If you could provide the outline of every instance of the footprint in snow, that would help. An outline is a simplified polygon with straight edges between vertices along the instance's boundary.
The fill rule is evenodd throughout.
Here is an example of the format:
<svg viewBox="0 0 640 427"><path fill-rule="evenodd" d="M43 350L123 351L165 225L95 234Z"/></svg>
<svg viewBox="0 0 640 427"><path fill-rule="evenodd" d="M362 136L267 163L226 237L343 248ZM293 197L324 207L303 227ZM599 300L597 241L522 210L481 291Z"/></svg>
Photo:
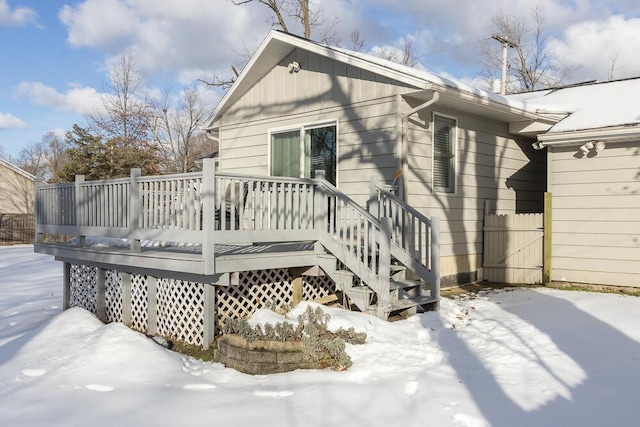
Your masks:
<svg viewBox="0 0 640 427"><path fill-rule="evenodd" d="M216 388L216 386L212 384L199 383L196 383L192 384L187 384L183 386L183 389L188 390L198 391L207 390L211 390Z"/></svg>
<svg viewBox="0 0 640 427"><path fill-rule="evenodd" d="M108 392L114 390L114 387L105 385L91 384L86 386L86 388L93 391L104 392Z"/></svg>
<svg viewBox="0 0 640 427"><path fill-rule="evenodd" d="M251 393L255 396L262 397L282 398L292 396L294 393L291 391L272 391L260 390L256 390Z"/></svg>
<svg viewBox="0 0 640 427"><path fill-rule="evenodd" d="M43 369L25 369L21 371L23 375L29 377L38 377L44 375L47 371Z"/></svg>

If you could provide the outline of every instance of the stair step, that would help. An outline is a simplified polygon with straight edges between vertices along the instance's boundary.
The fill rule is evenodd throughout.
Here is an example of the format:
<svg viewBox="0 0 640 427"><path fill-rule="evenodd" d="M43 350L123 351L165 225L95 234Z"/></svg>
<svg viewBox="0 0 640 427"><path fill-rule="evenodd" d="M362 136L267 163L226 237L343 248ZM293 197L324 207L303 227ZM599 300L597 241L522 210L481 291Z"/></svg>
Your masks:
<svg viewBox="0 0 640 427"><path fill-rule="evenodd" d="M357 286L350 288L348 291L349 294L354 293L352 294L369 295L373 295L374 291L370 288L367 286Z"/></svg>
<svg viewBox="0 0 640 427"><path fill-rule="evenodd" d="M399 288L404 289L408 289L412 288L419 287L421 288L424 283L423 281L417 280L395 280L395 279L390 282L390 288L395 289Z"/></svg>
<svg viewBox="0 0 640 427"><path fill-rule="evenodd" d="M427 304L439 302L437 298L433 298L429 296L421 296L419 297L415 297L403 299L396 300L391 303L391 312L396 311L405 310L413 307L426 305Z"/></svg>

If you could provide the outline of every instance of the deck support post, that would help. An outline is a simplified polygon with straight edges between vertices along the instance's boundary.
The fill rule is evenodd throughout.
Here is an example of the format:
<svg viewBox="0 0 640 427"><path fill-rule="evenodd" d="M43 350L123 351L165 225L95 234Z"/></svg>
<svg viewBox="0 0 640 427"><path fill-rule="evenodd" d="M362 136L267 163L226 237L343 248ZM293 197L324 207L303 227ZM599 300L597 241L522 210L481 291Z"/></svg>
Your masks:
<svg viewBox="0 0 640 427"><path fill-rule="evenodd" d="M134 235L139 226L139 219L142 206L139 188L137 181L137 178L141 176L141 169L137 168L133 168L130 170L129 215L128 219L129 223L129 230L130 248L131 252L141 252L141 244L139 239L135 239Z"/></svg>
<svg viewBox="0 0 640 427"><path fill-rule="evenodd" d="M106 270L97 267L96 272L96 284L97 288L96 301L96 306L97 316L102 322L106 322Z"/></svg>
<svg viewBox="0 0 640 427"><path fill-rule="evenodd" d="M214 341L216 332L217 313L216 306L216 286L211 284L204 284L203 317L204 324L203 325L203 349L208 350L212 342Z"/></svg>
<svg viewBox="0 0 640 427"><path fill-rule="evenodd" d="M214 235L215 231L215 186L216 182L215 173L215 159L206 157L203 161L202 190L202 228L203 232L202 251L204 274L215 274L215 239ZM220 220L221 222L225 220L221 214Z"/></svg>
<svg viewBox="0 0 640 427"><path fill-rule="evenodd" d="M66 310L70 308L71 286L71 264L67 262L63 262L63 310Z"/></svg>
<svg viewBox="0 0 640 427"><path fill-rule="evenodd" d="M130 327L132 324L132 275L129 273L125 273L121 273L122 277L122 322L126 325Z"/></svg>
<svg viewBox="0 0 640 427"><path fill-rule="evenodd" d="M86 201L84 198L84 193L81 188L81 184L85 182L85 175L75 175L75 225L78 230L80 226L85 225L83 220L84 218L83 212L85 208ZM76 245L79 247L85 247L85 236L80 234L79 230L76 235Z"/></svg>
<svg viewBox="0 0 640 427"><path fill-rule="evenodd" d="M157 295L157 287L158 283L157 277L147 276L147 303L148 311L147 316L148 320L147 333L149 335L156 335L158 330L158 318Z"/></svg>
<svg viewBox="0 0 640 427"><path fill-rule="evenodd" d="M432 298L437 298L436 309L437 311L439 309L440 289L440 217L431 217L431 270L430 293Z"/></svg>

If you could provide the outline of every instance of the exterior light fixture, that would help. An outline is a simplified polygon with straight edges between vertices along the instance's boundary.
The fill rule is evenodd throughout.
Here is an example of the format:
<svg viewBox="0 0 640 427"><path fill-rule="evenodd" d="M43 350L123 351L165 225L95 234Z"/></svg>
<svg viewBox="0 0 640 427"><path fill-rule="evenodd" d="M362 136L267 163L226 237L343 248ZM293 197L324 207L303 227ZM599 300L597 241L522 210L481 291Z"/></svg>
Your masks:
<svg viewBox="0 0 640 427"><path fill-rule="evenodd" d="M603 151L606 147L606 146L605 142L601 141L598 141L595 145L595 150L598 152Z"/></svg>
<svg viewBox="0 0 640 427"><path fill-rule="evenodd" d="M300 64L296 61L294 61L288 64L289 72L292 73L296 73L300 71Z"/></svg>
<svg viewBox="0 0 640 427"><path fill-rule="evenodd" d="M533 142L532 147L536 150L540 150L544 148L544 146L542 142L540 141L538 141L534 143Z"/></svg>

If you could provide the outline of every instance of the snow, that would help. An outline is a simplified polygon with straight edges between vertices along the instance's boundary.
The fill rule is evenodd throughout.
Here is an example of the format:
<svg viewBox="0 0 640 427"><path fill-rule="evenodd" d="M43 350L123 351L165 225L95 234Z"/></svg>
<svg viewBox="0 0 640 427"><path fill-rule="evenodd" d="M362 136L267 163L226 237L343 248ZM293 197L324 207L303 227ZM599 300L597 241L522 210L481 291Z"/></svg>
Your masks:
<svg viewBox="0 0 640 427"><path fill-rule="evenodd" d="M349 327L368 333L367 344L346 346L354 364L348 371L302 371L266 376L248 376L215 363L204 362L166 350L138 332L117 323L105 325L80 307L61 312L62 265L50 257L32 253L32 246L0 247L0 410L3 425L19 426L206 425L315 426L337 425L370 426L472 426L637 425L636 389L640 379L640 299L628 296L540 289L482 292L477 298L443 299L440 312L418 315L404 321L389 323L368 315L329 308L330 328ZM254 316L253 322L280 321L284 318L264 309ZM299 304L287 318L295 318L309 303Z"/></svg>
<svg viewBox="0 0 640 427"><path fill-rule="evenodd" d="M507 98L523 103L525 109L530 111L543 110L557 112L566 112L571 114L549 129L549 133L593 129L616 126L631 125L638 125L640 118L640 112L637 101L640 96L640 78L631 79L600 83L588 84L551 90L532 92L508 96Z"/></svg>

